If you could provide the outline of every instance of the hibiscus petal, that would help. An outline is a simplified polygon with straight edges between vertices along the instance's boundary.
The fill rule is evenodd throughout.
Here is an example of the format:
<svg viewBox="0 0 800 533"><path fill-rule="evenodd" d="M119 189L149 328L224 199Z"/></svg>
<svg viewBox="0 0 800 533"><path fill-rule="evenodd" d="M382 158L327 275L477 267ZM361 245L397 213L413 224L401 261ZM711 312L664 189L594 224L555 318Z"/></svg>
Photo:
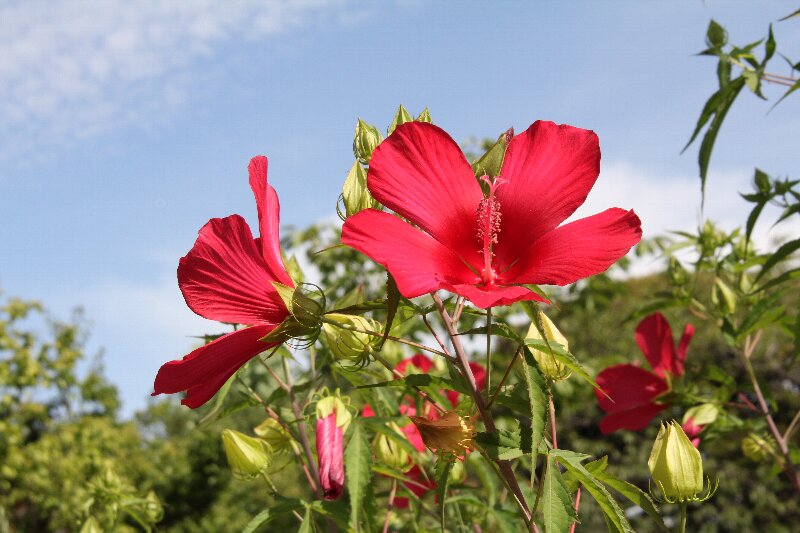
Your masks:
<svg viewBox="0 0 800 533"><path fill-rule="evenodd" d="M342 242L368 256L385 267L393 276L401 293L408 299L437 290L444 283L477 283L478 278L458 257L455 253L430 236L415 228L391 214L371 209L367 209L347 218L342 230Z"/></svg>
<svg viewBox="0 0 800 533"><path fill-rule="evenodd" d="M652 403L625 411L612 413L606 416L600 423L600 429L603 434L609 434L621 429L625 429L633 431L639 431L647 427L651 420L667 407L666 406Z"/></svg>
<svg viewBox="0 0 800 533"><path fill-rule="evenodd" d="M622 364L609 367L598 374L596 381L603 392L595 390L595 394L601 409L609 413L621 412L639 406L650 403L654 398L668 389L667 385L662 378L646 370L631 364Z"/></svg>
<svg viewBox="0 0 800 533"><path fill-rule="evenodd" d="M448 291L465 297L478 307L484 309L499 306L510 305L518 301L527 300L532 300L547 303L551 303L527 288L520 286L514 286L510 285L504 286L479 287L474 285L464 284L442 284L441 288Z"/></svg>
<svg viewBox="0 0 800 533"><path fill-rule="evenodd" d="M672 372L674 375L679 376L683 375L684 371L684 363L687 354L688 346L695 333L695 328L690 324L686 324L676 352L676 357Z"/></svg>
<svg viewBox="0 0 800 533"><path fill-rule="evenodd" d="M232 323L251 324L278 324L289 314L271 283L273 279L255 243L249 228L243 218L237 214L221 219L211 219L200 231L196 243L187 255L180 260L178 270L179 285L187 304L195 313L208 319Z"/></svg>
<svg viewBox="0 0 800 533"><path fill-rule="evenodd" d="M635 340L642 352L648 360L655 373L663 377L665 371L673 373L677 364L672 330L668 321L661 313L655 313L648 316L639 323L635 333ZM682 371L682 362L680 366Z"/></svg>
<svg viewBox="0 0 800 533"><path fill-rule="evenodd" d="M473 265L481 264L476 229L476 211L483 197L482 191L460 148L444 130L431 124L418 122L410 122L398 126L390 136L376 148L371 157L368 175L368 187L374 197L384 205L411 221Z"/></svg>
<svg viewBox="0 0 800 533"><path fill-rule="evenodd" d="M276 191L268 183L267 177L268 161L265 156L257 156L251 159L248 169L250 186L255 196L258 211L261 252L268 269L274 279L288 286L295 286L286 271L280 248L279 223L280 207Z"/></svg>
<svg viewBox="0 0 800 533"><path fill-rule="evenodd" d="M423 373L427 373L433 365L433 361L423 354L415 354L414 356L405 359L401 361L396 365L395 369L402 374L405 374L407 368L410 364Z"/></svg>
<svg viewBox="0 0 800 533"><path fill-rule="evenodd" d="M514 137L508 146L500 176L506 180L497 190L497 197L500 203L501 221L501 231L498 244L494 248L497 266L503 271L537 239L563 222L584 202L599 174L600 152L598 138L594 132L566 125L557 125L551 122L537 121L523 133Z"/></svg>
<svg viewBox="0 0 800 533"><path fill-rule="evenodd" d="M153 396L164 393L170 394L185 391L189 392L181 403L195 409L208 401L230 377L240 367L251 358L275 345L258 341L268 334L273 328L269 326L254 326L227 334L193 351L180 360L173 360L162 365L155 379Z"/></svg>
<svg viewBox="0 0 800 533"><path fill-rule="evenodd" d="M504 283L567 285L583 278L603 272L615 262L626 254L641 238L641 223L636 213L618 208L611 208L601 213L572 222L548 232L530 246L508 271L500 274L499 279Z"/></svg>

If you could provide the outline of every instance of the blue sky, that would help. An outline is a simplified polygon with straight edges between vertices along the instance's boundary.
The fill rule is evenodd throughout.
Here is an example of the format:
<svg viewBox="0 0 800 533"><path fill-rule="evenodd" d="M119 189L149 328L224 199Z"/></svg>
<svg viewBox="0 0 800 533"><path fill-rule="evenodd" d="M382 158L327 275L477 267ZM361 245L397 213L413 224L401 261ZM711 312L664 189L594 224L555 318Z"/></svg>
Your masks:
<svg viewBox="0 0 800 533"><path fill-rule="evenodd" d="M270 180L280 195L283 223L301 226L333 217L335 201L352 160L352 132L358 116L385 129L399 102L415 113L428 105L434 120L457 140L497 135L512 125L520 132L538 118L594 129L600 136L603 161L601 177L581 215L614 205L638 210L647 235L696 225L699 203L695 148L679 156L703 104L714 88L713 59L697 58L710 17L727 26L735 43L744 44L765 35L768 25L797 8L793 2L454 2L312 0L300 2L136 2L0 2L0 286L8 294L40 299L61 316L82 304L92 324L91 350L103 348L107 373L122 390L126 413L144 405L159 364L187 353L194 335L219 329L186 309L174 279L177 260L189 250L199 229L209 218L238 212L254 222L256 210L245 179L248 158L261 153L270 158ZM730 226L743 221L745 205L734 192L746 188L755 165L775 175L797 175L798 99L790 99L768 115L769 106L745 94L720 135L709 182L707 214ZM780 51L800 60L800 19L775 24ZM772 71L787 75L786 65L777 57ZM766 88L773 101L781 92Z"/></svg>

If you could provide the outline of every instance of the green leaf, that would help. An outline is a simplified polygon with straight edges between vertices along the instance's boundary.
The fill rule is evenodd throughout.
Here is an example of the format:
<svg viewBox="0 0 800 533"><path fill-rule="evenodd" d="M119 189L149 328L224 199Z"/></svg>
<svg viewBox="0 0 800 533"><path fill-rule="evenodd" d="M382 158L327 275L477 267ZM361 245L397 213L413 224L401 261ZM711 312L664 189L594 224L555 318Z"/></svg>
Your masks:
<svg viewBox="0 0 800 533"><path fill-rule="evenodd" d="M559 343L552 341L546 342L540 339L526 338L524 342L526 345L543 352L551 354L556 360L564 365L577 375L586 381L598 390L602 390L574 356L565 350Z"/></svg>
<svg viewBox="0 0 800 533"><path fill-rule="evenodd" d="M499 136L497 140L487 152L471 165L477 179L485 175L491 177L499 176L507 147L514 134L513 127Z"/></svg>
<svg viewBox="0 0 800 533"><path fill-rule="evenodd" d="M543 525L546 533L555 533L568 532L571 525L577 518L571 499L557 464L553 457L548 456L542 496Z"/></svg>
<svg viewBox="0 0 800 533"><path fill-rule="evenodd" d="M582 464L590 456L566 450L552 450L548 453L560 462L586 489L598 503L609 523L617 531L624 533L633 533L633 530L621 508L602 483L596 479L592 473Z"/></svg>
<svg viewBox="0 0 800 533"><path fill-rule="evenodd" d="M222 411L225 401L236 378L238 371L228 379L215 396L213 405L211 410L200 419L200 425L204 425L216 419Z"/></svg>
<svg viewBox="0 0 800 533"><path fill-rule="evenodd" d="M531 453L530 432L527 431L521 432L518 427L516 430L508 430L500 429L493 432L478 432L474 438L474 442L481 446L487 456L494 459L509 460L520 457L526 453Z"/></svg>
<svg viewBox="0 0 800 533"><path fill-rule="evenodd" d="M767 272L779 263L793 254L796 250L800 249L800 238L792 241L785 243L776 251L771 255L769 257L762 267L761 271L758 274L755 281L756 282Z"/></svg>
<svg viewBox="0 0 800 533"><path fill-rule="evenodd" d="M725 29L715 21L712 19L709 24L706 34L706 41L709 46L717 48L724 46L727 42L728 37Z"/></svg>
<svg viewBox="0 0 800 533"><path fill-rule="evenodd" d="M359 518L361 514L366 488L370 481L371 473L371 449L365 431L361 423L356 418L353 422L353 431L345 453L346 483L349 493L351 506L350 525L354 530L359 531Z"/></svg>
<svg viewBox="0 0 800 533"><path fill-rule="evenodd" d="M440 459L435 466L435 476L437 484L436 492L439 502L439 513L442 533L445 533L445 510L450 471L452 470L453 462Z"/></svg>
<svg viewBox="0 0 800 533"><path fill-rule="evenodd" d="M531 427L531 436L532 450L538 450L543 438L545 426L549 405L549 390L545 378L543 377L533 356L529 349L525 346L524 351L524 363L522 366L522 372L528 395L530 409Z"/></svg>
<svg viewBox="0 0 800 533"><path fill-rule="evenodd" d="M271 519L270 513L270 509L265 509L259 513L252 519L247 524L242 531L242 533L255 533L259 528L267 523Z"/></svg>
<svg viewBox="0 0 800 533"><path fill-rule="evenodd" d="M386 300L387 304L387 314L386 323L383 336L376 348L380 352L389 335L400 300L400 296L401 296L396 283L392 275L387 270L387 285L386 283L387 296Z"/></svg>
<svg viewBox="0 0 800 533"><path fill-rule="evenodd" d="M654 521L661 531L668 531L668 530L653 500L648 494L632 484L615 477L607 472L605 468L607 461L607 456L586 465L587 469L602 483L618 492L631 502L644 510ZM592 466L598 463L602 463L602 468Z"/></svg>
<svg viewBox="0 0 800 533"><path fill-rule="evenodd" d="M772 107L771 109L773 109L786 98L791 94L797 90L800 89L800 80L798 80L790 87Z"/></svg>
<svg viewBox="0 0 800 533"><path fill-rule="evenodd" d="M782 18L778 19L780 21L784 21L793 17L795 17L800 16L800 9L799 9Z"/></svg>
<svg viewBox="0 0 800 533"><path fill-rule="evenodd" d="M311 508L307 506L304 517L299 529L298 528L297 533L313 533L314 529Z"/></svg>
<svg viewBox="0 0 800 533"><path fill-rule="evenodd" d="M768 203L768 199L762 199L754 206L749 215L746 224L746 239L749 243L752 232L757 221L763 209Z"/></svg>

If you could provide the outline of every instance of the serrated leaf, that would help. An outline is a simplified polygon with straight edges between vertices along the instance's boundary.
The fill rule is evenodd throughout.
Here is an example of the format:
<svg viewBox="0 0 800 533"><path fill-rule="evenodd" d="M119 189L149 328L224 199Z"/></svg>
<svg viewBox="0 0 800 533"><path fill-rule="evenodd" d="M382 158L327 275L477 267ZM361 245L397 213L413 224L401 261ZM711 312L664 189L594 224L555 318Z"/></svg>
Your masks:
<svg viewBox="0 0 800 533"><path fill-rule="evenodd" d="M449 480L449 475L453 466L453 462L440 459L435 466L435 476L437 485L436 492L439 502L439 512L441 528L442 533L445 533L445 510Z"/></svg>
<svg viewBox="0 0 800 533"><path fill-rule="evenodd" d="M359 518L363 510L363 502L367 486L370 482L371 472L371 452L369 442L362 424L356 418L353 422L352 435L345 451L346 483L351 503L350 525L354 530L359 531Z"/></svg>
<svg viewBox="0 0 800 533"><path fill-rule="evenodd" d="M756 277L755 282L756 282L765 274L780 262L789 257L800 248L800 238L792 241L785 243L769 257Z"/></svg>
<svg viewBox="0 0 800 533"><path fill-rule="evenodd" d="M495 459L508 460L517 458L527 453L531 453L531 447L529 438L530 433L526 431L521 433L519 427L515 430L497 430L494 432L478 432L474 438L474 442L482 447L488 457Z"/></svg>
<svg viewBox="0 0 800 533"><path fill-rule="evenodd" d="M631 502L644 510L653 520L661 531L665 532L669 531L664 522L652 498L646 493L634 485L626 481L617 478L608 473L606 469L593 471L594 476L602 483L620 493Z"/></svg>
<svg viewBox="0 0 800 533"><path fill-rule="evenodd" d="M550 450L549 455L557 459L568 471L572 473L597 502L601 508L610 525L617 531L624 533L633 533L633 530L620 506L601 482L597 480L591 472L582 464L590 456L566 450Z"/></svg>
<svg viewBox="0 0 800 533"><path fill-rule="evenodd" d="M531 443L532 450L538 450L543 438L545 425L549 406L549 390L545 379L542 375L532 354L528 348L524 346L524 360L522 364L522 373L528 396L530 410L531 426Z"/></svg>
<svg viewBox="0 0 800 533"><path fill-rule="evenodd" d="M542 502L543 522L545 533L560 533L569 531L571 525L577 518L571 499L555 459L547 456L547 468L543 483Z"/></svg>
<svg viewBox="0 0 800 533"><path fill-rule="evenodd" d="M552 355L558 362L564 365L568 368L576 375L580 377L589 383L597 390L601 390L595 381L571 353L567 352L559 343L552 341L546 342L540 339L525 338L525 345Z"/></svg>
<svg viewBox="0 0 800 533"><path fill-rule="evenodd" d="M255 533L259 528L267 523L271 519L270 513L270 509L265 509L252 518L244 528L241 533Z"/></svg>

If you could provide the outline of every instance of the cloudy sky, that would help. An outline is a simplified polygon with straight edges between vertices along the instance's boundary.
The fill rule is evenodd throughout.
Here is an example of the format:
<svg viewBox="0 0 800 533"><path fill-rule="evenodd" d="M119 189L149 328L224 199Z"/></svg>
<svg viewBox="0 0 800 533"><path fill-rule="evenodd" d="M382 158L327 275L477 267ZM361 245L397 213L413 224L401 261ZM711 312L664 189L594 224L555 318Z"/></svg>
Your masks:
<svg viewBox="0 0 800 533"><path fill-rule="evenodd" d="M637 209L647 235L697 225L699 200L694 148L680 155L702 105L714 88L713 60L692 55L703 48L704 30L712 17L727 27L736 43L744 44L762 37L773 22L780 49L796 61L800 55L800 19L774 23L796 7L793 2L518 2L317 0L245 2L86 1L0 2L0 286L6 294L40 299L63 318L74 306L83 306L92 324L91 350L104 349L107 374L121 387L126 413L144 405L158 366L187 352L193 335L217 329L185 308L174 277L178 259L190 249L199 227L212 217L239 213L254 222L256 210L246 182L246 163L255 153L270 156L270 180L280 194L283 223L300 227L332 216L343 179L352 162L352 134L357 116L385 128L399 103L416 112L429 105L434 120L457 140L496 135L513 125L519 132L539 118L596 130L604 157L601 176L582 213L587 215L613 205ZM742 222L746 207L735 191L747 189L755 165L774 175L797 175L798 98L790 99L768 115L769 106L745 94L720 135L708 187L707 214L729 226ZM774 59L775 73L788 74L784 61ZM766 89L773 101L780 94L777 88Z"/></svg>

